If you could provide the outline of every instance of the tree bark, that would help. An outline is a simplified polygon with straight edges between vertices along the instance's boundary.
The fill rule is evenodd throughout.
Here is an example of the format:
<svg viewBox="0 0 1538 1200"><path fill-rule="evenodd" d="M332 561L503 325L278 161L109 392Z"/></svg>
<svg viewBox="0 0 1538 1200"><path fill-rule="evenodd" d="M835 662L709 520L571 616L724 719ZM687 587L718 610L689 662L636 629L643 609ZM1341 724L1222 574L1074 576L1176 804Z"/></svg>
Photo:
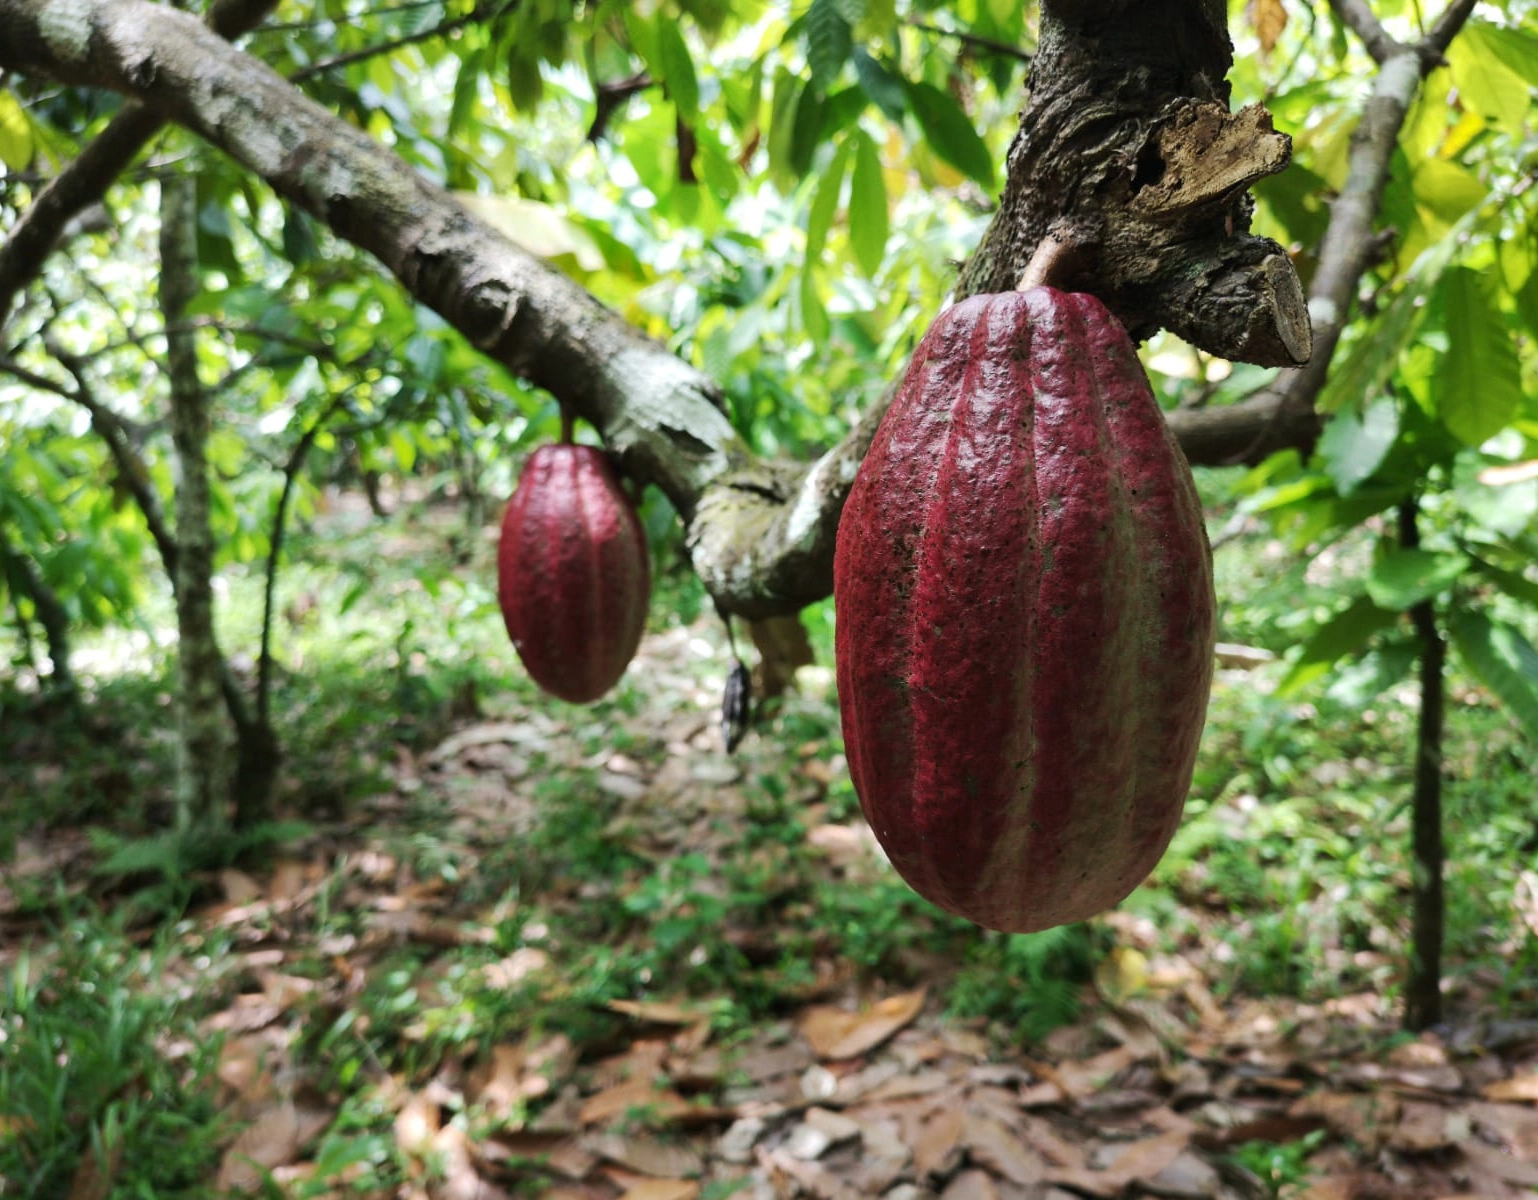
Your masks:
<svg viewBox="0 0 1538 1200"><path fill-rule="evenodd" d="M50 587L37 563L27 553L12 546L0 521L0 568L12 588L31 601L35 618L43 628L52 669L46 689L67 707L73 709L78 706L79 696L78 684L72 671L68 614L55 591ZM22 618L19 604L16 608L19 622Z"/></svg>
<svg viewBox="0 0 1538 1200"><path fill-rule="evenodd" d="M196 182L190 173L167 176L161 184L160 305L167 329L167 364L170 383L171 427L179 474L175 498L177 554L175 597L178 623L178 752L175 790L178 826L183 829L209 820L222 825L226 763L225 730L219 711L221 657L214 632L212 583L214 552L206 446L210 430L209 404L197 375L195 333L184 325L185 312L200 290L196 248Z"/></svg>
<svg viewBox="0 0 1538 1200"><path fill-rule="evenodd" d="M1405 1029L1418 1032L1441 1021L1441 963L1444 935L1444 846L1442 800L1445 642L1440 632L1434 602L1428 598L1412 607L1410 617L1420 641L1420 701L1416 735L1412 801L1412 933L1404 1019ZM1419 546L1417 503L1412 499L1402 502L1399 512L1399 541L1404 548Z"/></svg>
<svg viewBox="0 0 1538 1200"><path fill-rule="evenodd" d="M0 329L5 324L18 292L38 274L46 257L64 236L69 222L89 206L100 201L108 188L166 122L162 115L133 102L116 115L90 144L41 190L0 247ZM206 17L210 26L224 38L234 39L259 24L277 0L217 0Z"/></svg>
<svg viewBox="0 0 1538 1200"><path fill-rule="evenodd" d="M1030 102L1008 157L1009 177L997 217L963 274L959 293L1004 291L1014 286L1042 238L1052 232L1078 249L1067 283L1082 277L1139 340L1165 327L1221 357L1275 366L1297 366L1310 358L1310 332L1302 288L1282 246L1246 233L1252 213L1247 186L1287 165L1292 143L1258 107L1230 114L1226 76L1233 62L1225 5L1215 0L1181 4L1043 0L1039 45L1031 67Z"/></svg>

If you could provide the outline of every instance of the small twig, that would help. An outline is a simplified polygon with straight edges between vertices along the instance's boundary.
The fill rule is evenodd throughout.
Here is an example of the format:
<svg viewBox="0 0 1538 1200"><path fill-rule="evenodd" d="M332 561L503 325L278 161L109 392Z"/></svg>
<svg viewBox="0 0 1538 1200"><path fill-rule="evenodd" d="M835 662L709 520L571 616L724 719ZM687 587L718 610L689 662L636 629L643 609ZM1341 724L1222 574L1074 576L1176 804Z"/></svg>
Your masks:
<svg viewBox="0 0 1538 1200"><path fill-rule="evenodd" d="M909 19L906 23L911 28L938 36L953 38L970 47L996 55L1013 58L1029 66L1032 61L1032 55L1018 47L993 39L963 31L947 29L915 19Z"/></svg>
<svg viewBox="0 0 1538 1200"><path fill-rule="evenodd" d="M489 17L494 18L507 8L516 4L518 0L509 0L496 10L478 5L468 13L400 37L321 60L289 75L290 81L297 83L332 70L384 55L408 46L436 39Z"/></svg>
<svg viewBox="0 0 1538 1200"><path fill-rule="evenodd" d="M409 2L387 7L367 9L349 17L317 17L308 20L266 24L253 35L259 37L270 34L311 30L324 25L335 26L340 23L349 23L356 20L382 18L431 7L441 7L444 0L409 0Z"/></svg>
<svg viewBox="0 0 1538 1200"><path fill-rule="evenodd" d="M267 725L270 711L271 639L274 611L277 568L285 539L287 514L297 476L319 434L332 416L344 402L347 392L335 395L303 433L290 454L284 469L284 481L274 513L265 573L264 605L256 687L257 720L262 725Z"/></svg>

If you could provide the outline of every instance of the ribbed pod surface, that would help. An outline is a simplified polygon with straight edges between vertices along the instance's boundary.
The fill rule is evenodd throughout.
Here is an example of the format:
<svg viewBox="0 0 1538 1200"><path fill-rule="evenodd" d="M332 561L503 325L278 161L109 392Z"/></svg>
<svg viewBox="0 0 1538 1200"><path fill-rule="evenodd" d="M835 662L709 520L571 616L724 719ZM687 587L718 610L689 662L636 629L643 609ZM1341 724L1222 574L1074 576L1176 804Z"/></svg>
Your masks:
<svg viewBox="0 0 1538 1200"><path fill-rule="evenodd" d="M1167 427L1125 331L1091 296L1038 289L970 298L942 314L925 336L857 476L841 519L835 562L837 674L845 742L854 784L872 828L901 876L930 901L991 928L1029 932L1083 918L1116 904L1147 876L1175 833L1191 778L1212 676L1215 615L1210 552L1191 472Z"/></svg>
<svg viewBox="0 0 1538 1200"><path fill-rule="evenodd" d="M570 702L587 703L614 687L634 655L643 631L649 597L649 565L646 541L636 513L606 456L594 447L571 444L542 446L530 456L503 517L498 553L498 596L507 631L529 675L545 690Z"/></svg>

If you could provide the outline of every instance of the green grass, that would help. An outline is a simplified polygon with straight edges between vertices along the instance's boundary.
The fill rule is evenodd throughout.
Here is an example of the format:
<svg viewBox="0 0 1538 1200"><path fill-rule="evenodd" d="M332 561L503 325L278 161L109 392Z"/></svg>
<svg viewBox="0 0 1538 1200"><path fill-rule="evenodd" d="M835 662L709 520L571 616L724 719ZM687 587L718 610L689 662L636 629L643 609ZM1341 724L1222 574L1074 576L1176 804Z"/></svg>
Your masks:
<svg viewBox="0 0 1538 1200"><path fill-rule="evenodd" d="M0 1005L0 1196L65 1196L83 1163L94 1158L114 1184L113 1196L203 1196L227 1128L218 1115L213 1074L218 1048L193 1023L202 1000L181 1001L160 976L171 947L163 941L146 952L113 930L104 915L92 912L57 929L42 948L22 955L4 979L4 1003Z"/></svg>

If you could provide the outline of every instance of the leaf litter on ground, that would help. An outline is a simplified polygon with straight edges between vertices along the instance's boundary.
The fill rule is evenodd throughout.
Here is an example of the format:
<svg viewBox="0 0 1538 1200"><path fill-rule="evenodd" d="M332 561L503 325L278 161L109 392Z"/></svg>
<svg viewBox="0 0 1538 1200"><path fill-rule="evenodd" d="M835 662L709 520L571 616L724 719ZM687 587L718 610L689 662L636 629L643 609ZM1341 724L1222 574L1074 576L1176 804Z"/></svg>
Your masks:
<svg viewBox="0 0 1538 1200"><path fill-rule="evenodd" d="M206 1036L223 1039L216 1076L233 1131L213 1186L227 1193L487 1199L530 1194L569 1200L692 1200L700 1196L1042 1200L1139 1197L1445 1200L1529 1196L1538 1184L1538 1020L1471 1015L1437 1032L1404 1039L1381 993L1346 994L1316 1004L1272 996L1218 999L1198 968L1217 941L1170 947L1148 920L1119 912L1100 921L1107 938L1078 1020L1029 1045L1001 1021L947 1015L945 959L916 946L859 970L813 922L807 889L865 886L887 870L863 820L828 800L843 766L817 738L783 751L769 737L726 759L711 717L719 696L678 665L701 638L694 629L650 637L635 668L650 694L638 707L566 715L514 709L464 723L425 754L396 748L392 790L264 870L218 870L184 940L190 959L214 936L225 948L215 968L169 963L165 986L209 994ZM671 978L644 966L607 995L590 975L624 949L670 936L701 940ZM529 850L551 817L551 789L565 789L573 843L614 860L599 870ZM53 871L84 853L77 835L61 834L55 847L28 840L16 870ZM389 1145L390 1169L336 1152L361 1119ZM6 964L36 929L5 908ZM109 1164L81 1171L79 1194L110 1194ZM357 1051L344 1080L322 1062L338 1053L328 1037ZM605 928L583 922L595 910L627 923ZM749 874L759 890L744 900L734 892ZM0 1111L0 1130L27 1117Z"/></svg>

